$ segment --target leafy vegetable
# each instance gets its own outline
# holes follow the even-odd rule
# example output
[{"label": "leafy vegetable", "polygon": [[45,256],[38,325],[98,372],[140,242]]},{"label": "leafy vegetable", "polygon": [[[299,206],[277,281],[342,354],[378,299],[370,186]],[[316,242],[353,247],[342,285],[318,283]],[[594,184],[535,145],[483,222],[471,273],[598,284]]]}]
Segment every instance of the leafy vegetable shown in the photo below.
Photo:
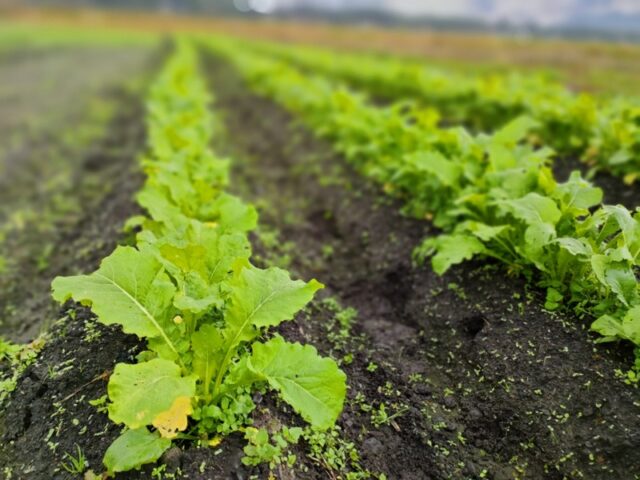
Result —
[{"label": "leafy vegetable", "polygon": [[108,384],[110,420],[127,427],[105,453],[104,463],[110,473],[129,470],[158,459],[174,440],[195,430],[200,440],[243,428],[254,405],[249,394],[253,388],[271,387],[315,428],[329,429],[342,411],[346,390],[346,377],[333,360],[321,357],[312,346],[288,343],[279,336],[263,341],[268,329],[293,318],[323,286],[317,281],[292,280],[286,271],[276,268],[260,269],[250,264],[251,251],[247,233],[257,225],[256,208],[225,192],[229,164],[208,150],[213,125],[207,106],[210,100],[201,78],[197,74],[196,54],[188,44],[180,42],[151,91],[148,111],[149,151],[143,163],[148,178],[137,199],[149,217],[138,217],[130,224],[142,227],[135,247],[118,247],[93,274],[54,279],[52,296],[61,303],[73,299],[91,307],[101,323],[121,326],[124,331],[147,340],[147,349],[138,356],[139,364],[117,364]]},{"label": "leafy vegetable", "polygon": [[123,423],[131,429],[135,429],[152,424],[160,414],[171,411],[176,401],[185,398],[189,400],[195,396],[195,376],[183,377],[179,366],[173,362],[158,358],[135,365],[118,364],[115,369],[110,379],[108,393],[112,403],[109,407],[109,417],[116,423]]},{"label": "leafy vegetable", "polygon": [[565,87],[539,74],[493,74],[475,76],[463,75],[450,70],[438,69],[418,61],[387,56],[346,53],[314,47],[243,40],[241,45],[244,50],[250,49],[263,56],[268,56],[338,79],[371,92],[376,98],[397,99],[414,98],[429,106],[437,108],[450,123],[465,124],[478,131],[494,131],[523,115],[520,120],[498,134],[497,138],[504,140],[506,135],[519,141],[524,138],[535,144],[541,141],[557,150],[563,156],[573,155],[581,156],[584,161],[623,177],[628,182],[634,182],[640,174],[640,98],[630,97],[600,100],[586,93],[574,94]]},{"label": "leafy vegetable", "polygon": [[[290,47],[260,46],[235,40],[215,39],[210,46],[233,63],[257,92],[272,97],[301,116],[318,134],[327,138],[361,172],[384,186],[384,190],[404,200],[404,212],[419,218],[431,219],[444,234],[424,241],[414,252],[418,261],[431,257],[434,270],[441,274],[457,263],[479,256],[490,257],[508,265],[510,270],[534,280],[547,291],[546,307],[574,306],[580,315],[588,313],[596,320],[591,327],[608,341],[622,339],[640,346],[640,324],[636,310],[640,305],[640,293],[636,276],[640,255],[640,214],[618,206],[601,205],[602,192],[575,171],[564,184],[557,181],[549,167],[554,151],[531,144],[530,139],[548,131],[562,138],[558,148],[591,148],[596,141],[603,152],[617,141],[607,137],[613,127],[638,142],[640,110],[631,115],[627,105],[608,117],[612,110],[602,115],[587,97],[576,97],[545,85],[535,91],[536,81],[529,82],[530,92],[518,89],[508,78],[491,78],[458,88],[444,76],[427,80],[423,70],[400,65],[388,72],[389,63],[381,62],[379,66],[360,57],[349,57],[352,62],[335,57],[337,66],[309,54],[312,50],[301,49],[295,53]],[[399,95],[420,90],[438,105],[438,94],[443,94],[443,104],[460,109],[465,117],[471,110],[487,108],[485,120],[498,130],[473,136],[461,127],[440,127],[438,112],[406,100],[386,107],[374,106],[362,92],[354,93],[332,77],[359,78],[381,91],[395,84]],[[632,155],[615,154],[615,163],[636,173],[640,168],[628,162]],[[627,116],[633,126],[605,124],[617,115]],[[286,58],[308,68],[304,73],[281,60]],[[505,94],[506,87],[517,89],[515,98]],[[313,72],[329,73],[327,77]]]}]

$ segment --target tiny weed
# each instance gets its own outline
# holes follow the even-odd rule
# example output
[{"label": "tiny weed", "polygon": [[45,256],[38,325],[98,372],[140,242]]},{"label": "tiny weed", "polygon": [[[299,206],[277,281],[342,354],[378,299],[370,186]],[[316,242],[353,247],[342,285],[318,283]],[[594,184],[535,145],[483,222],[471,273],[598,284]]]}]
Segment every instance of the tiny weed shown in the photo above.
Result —
[{"label": "tiny weed", "polygon": [[76,444],[76,454],[75,456],[67,452],[64,456],[65,462],[61,464],[62,468],[68,472],[72,474],[82,474],[89,466],[86,458],[81,448]]}]

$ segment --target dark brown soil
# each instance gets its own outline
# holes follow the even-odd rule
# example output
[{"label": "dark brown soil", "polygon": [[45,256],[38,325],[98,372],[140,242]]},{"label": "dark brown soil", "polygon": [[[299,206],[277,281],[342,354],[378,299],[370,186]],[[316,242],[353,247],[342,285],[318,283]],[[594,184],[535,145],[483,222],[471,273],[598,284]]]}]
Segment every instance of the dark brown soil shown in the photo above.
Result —
[{"label": "dark brown soil", "polygon": [[[320,141],[274,103],[251,94],[235,72],[225,64],[206,56],[208,74],[227,133],[218,141],[235,160],[234,189],[261,209],[261,227],[254,241],[260,262],[285,264],[300,278],[315,277],[327,285],[320,298],[295,321],[280,329],[288,339],[314,343],[322,353],[341,359],[353,355],[342,364],[349,377],[349,400],[339,422],[344,439],[356,443],[363,469],[395,479],[631,479],[640,476],[640,392],[615,378],[615,370],[629,367],[629,351],[595,346],[582,321],[544,311],[539,293],[494,265],[467,264],[440,278],[427,267],[413,268],[410,258],[413,247],[425,236],[434,233],[428,224],[400,216],[398,206],[349,169],[326,142]],[[35,480],[77,478],[62,471],[61,462],[80,445],[94,471],[100,471],[102,454],[120,430],[87,402],[106,394],[106,375],[117,361],[131,361],[141,345],[133,338],[97,324],[87,310],[69,304],[71,314],[52,329],[51,338],[37,362],[27,370],[0,418],[0,472],[14,479]],[[243,440],[236,434],[214,449],[183,445],[164,456],[167,472],[178,472],[177,479],[224,479],[269,478],[267,466],[247,470],[241,463]],[[277,468],[276,478],[337,479],[340,475],[305,454],[307,444],[301,443],[295,469]],[[300,422],[271,396],[257,396],[256,424]],[[359,310],[349,338],[336,337],[334,302]],[[125,183],[121,195],[130,199],[99,223],[118,225],[135,210]],[[117,478],[153,478],[152,466]],[[392,420],[372,422],[372,413],[384,405]],[[93,257],[74,268],[91,271],[99,260]],[[82,237],[88,228],[79,228],[75,236]],[[95,211],[110,210],[108,202]],[[141,122],[137,114],[127,124]],[[72,247],[64,253],[74,259]]]},{"label": "dark brown soil", "polygon": [[[0,277],[0,310],[5,321],[0,332],[16,341],[29,341],[63,315],[50,297],[50,282],[54,276],[89,272],[121,242],[126,241],[121,229],[127,218],[138,212],[133,196],[144,180],[135,161],[145,145],[144,107],[139,93],[123,85],[121,80],[100,89],[99,95],[115,105],[115,115],[95,141],[87,145],[75,144],[60,146],[60,137],[81,126],[74,124],[83,118],[80,112],[68,113],[62,125],[48,122],[47,128],[27,133],[20,138],[21,148],[9,151],[2,159],[9,167],[2,180],[10,190],[3,189],[1,197],[14,202],[17,208],[28,208],[36,214],[26,228],[11,232],[3,247],[12,254],[12,268]],[[80,308],[75,320],[58,320],[46,337],[46,345],[39,358],[22,377],[11,399],[0,408],[0,479],[64,478],[57,472],[66,452],[75,454],[75,444],[90,452],[86,438],[80,433],[86,424],[88,432],[94,425],[93,414],[95,410],[86,403],[95,388],[104,388],[96,378],[118,359],[127,359],[127,349],[138,344],[115,331],[109,332],[92,323],[86,324],[88,313]],[[142,62],[128,72],[141,77],[154,71],[165,52],[159,50],[138,58]],[[53,161],[71,170],[61,189],[54,191],[44,187],[54,169],[44,163]],[[38,265],[32,255],[45,245],[50,245],[46,264]],[[60,196],[82,208],[67,209],[56,204]],[[33,111],[43,107],[36,98],[42,93],[34,88]],[[31,51],[25,61],[23,51],[13,61],[32,62]],[[101,348],[93,341],[102,334],[105,348]],[[48,222],[48,228],[43,231],[37,222]],[[89,93],[76,91],[78,101]],[[52,151],[66,156],[52,158]],[[103,448],[97,439],[94,448]],[[7,366],[0,362],[0,372]],[[83,407],[75,410],[74,402]]]},{"label": "dark brown soil", "polygon": [[[20,379],[18,387],[0,415],[0,478],[27,479],[66,478],[53,472],[59,469],[65,453],[75,453],[76,444],[80,445],[95,465],[99,464],[91,454],[92,449],[104,449],[99,436],[87,443],[90,434],[83,435],[83,431],[97,433],[93,407],[87,404],[94,392],[105,388],[98,377],[116,362],[128,360],[128,348],[137,348],[137,342],[114,330],[107,330],[88,320],[90,316],[86,310],[78,309],[73,320],[65,318],[57,322],[47,336],[47,343],[39,358]],[[117,99],[120,109],[101,141],[88,152],[82,164],[83,169],[99,173],[113,188],[96,197],[85,198],[83,214],[74,225],[57,229],[49,268],[40,273],[23,263],[19,272],[4,280],[7,284],[2,296],[16,305],[10,326],[12,338],[25,338],[25,332],[37,332],[39,328],[64,315],[50,298],[50,281],[53,276],[89,272],[123,240],[122,227],[127,218],[138,212],[132,196],[142,185],[142,176],[136,168],[135,158],[144,148],[143,106],[139,98],[121,92]]]},{"label": "dark brown soil", "polygon": [[[121,92],[119,96],[114,95],[112,99],[122,105],[121,111],[113,121],[105,138],[96,145],[92,145],[77,173],[79,179],[75,184],[77,189],[74,193],[82,206],[82,210],[60,220],[56,228],[47,234],[48,243],[51,247],[46,266],[40,266],[31,258],[25,258],[14,271],[0,279],[2,290],[0,306],[8,319],[0,332],[16,340],[31,340],[47,323],[56,318],[59,309],[47,295],[51,281],[56,275],[83,273],[88,265],[97,265],[99,261],[111,252],[122,238],[122,227],[126,219],[133,211],[133,195],[141,187],[142,177],[136,169],[133,161],[144,145],[144,126],[141,121],[142,107],[139,100]],[[10,250],[27,255],[41,246],[42,232],[33,231],[33,236],[27,231],[15,239],[9,238],[7,244]],[[104,178],[103,184],[85,183],[88,175]],[[68,223],[70,217],[74,218],[74,222]]]},{"label": "dark brown soil", "polygon": [[[140,80],[158,60],[151,49],[108,49],[75,47],[63,49],[18,49],[2,60],[3,78],[8,81],[0,90],[0,255],[6,258],[7,269],[0,268],[0,334],[15,341],[30,341],[55,318],[58,310],[49,299],[33,292],[47,292],[52,278],[59,274],[83,270],[82,253],[93,264],[116,243],[121,225],[110,221],[111,212],[103,207],[106,197],[115,196],[108,205],[117,208],[123,197],[127,201],[140,182],[140,175],[131,175],[135,157],[144,141],[144,126],[141,121],[142,107],[135,90],[125,85],[132,80]],[[84,70],[77,71],[78,64],[84,65]]]}]

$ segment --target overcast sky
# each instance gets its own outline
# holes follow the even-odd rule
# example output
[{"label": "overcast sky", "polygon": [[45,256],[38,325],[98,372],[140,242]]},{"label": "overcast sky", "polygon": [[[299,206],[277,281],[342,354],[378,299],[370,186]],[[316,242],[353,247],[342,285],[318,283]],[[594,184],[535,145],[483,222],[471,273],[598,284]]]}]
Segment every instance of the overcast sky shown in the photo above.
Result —
[{"label": "overcast sky", "polygon": [[450,17],[474,17],[492,21],[508,20],[513,23],[535,23],[545,26],[552,26],[564,23],[576,16],[585,16],[594,17],[610,15],[640,15],[640,0],[237,0],[241,2],[249,2],[255,10],[267,12],[276,8],[300,5],[311,5],[324,8],[335,9],[366,7],[381,8],[405,15],[424,15]]},{"label": "overcast sky", "polygon": [[575,15],[640,14],[640,0],[385,0],[384,3],[392,10],[409,15],[418,13],[451,16],[478,16],[494,21],[503,19],[519,23],[532,21],[544,25],[553,25],[565,22]]}]

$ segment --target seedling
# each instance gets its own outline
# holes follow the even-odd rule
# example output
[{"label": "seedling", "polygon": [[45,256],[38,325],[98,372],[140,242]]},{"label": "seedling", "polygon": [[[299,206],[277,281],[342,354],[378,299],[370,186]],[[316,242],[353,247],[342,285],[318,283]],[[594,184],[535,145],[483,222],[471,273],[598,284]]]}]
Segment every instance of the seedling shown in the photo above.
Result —
[{"label": "seedling", "polygon": [[64,456],[65,460],[61,465],[63,469],[72,474],[79,475],[85,472],[89,465],[83,452],[81,448],[76,444],[76,456],[66,452]]}]

